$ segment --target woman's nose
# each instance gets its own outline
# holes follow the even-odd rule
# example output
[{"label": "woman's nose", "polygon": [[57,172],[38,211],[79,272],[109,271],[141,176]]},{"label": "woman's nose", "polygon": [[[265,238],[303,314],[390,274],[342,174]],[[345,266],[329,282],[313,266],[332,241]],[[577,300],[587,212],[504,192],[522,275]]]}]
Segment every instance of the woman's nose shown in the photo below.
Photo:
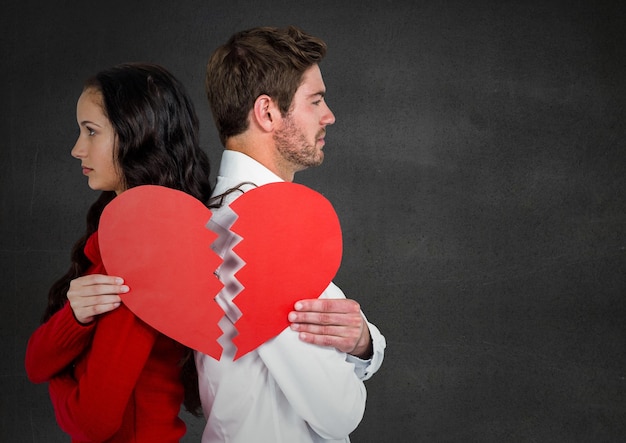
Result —
[{"label": "woman's nose", "polygon": [[80,137],[79,137],[71,151],[71,153],[72,157],[76,158],[80,158],[84,157],[86,150],[85,150],[83,145],[80,140]]}]

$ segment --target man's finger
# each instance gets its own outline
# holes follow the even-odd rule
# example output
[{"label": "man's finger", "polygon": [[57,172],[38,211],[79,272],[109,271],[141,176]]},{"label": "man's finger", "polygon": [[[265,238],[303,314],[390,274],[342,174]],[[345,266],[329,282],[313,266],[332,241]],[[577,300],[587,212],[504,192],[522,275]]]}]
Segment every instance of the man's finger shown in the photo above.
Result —
[{"label": "man's finger", "polygon": [[334,313],[351,313],[360,311],[360,305],[355,300],[347,299],[304,299],[295,303],[294,307],[296,311],[305,312]]}]

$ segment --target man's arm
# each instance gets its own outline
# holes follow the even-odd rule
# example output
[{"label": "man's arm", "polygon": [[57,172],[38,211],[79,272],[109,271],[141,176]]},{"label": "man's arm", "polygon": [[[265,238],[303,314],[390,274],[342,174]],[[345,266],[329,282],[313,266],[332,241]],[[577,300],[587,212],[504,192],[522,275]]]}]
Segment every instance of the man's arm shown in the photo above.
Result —
[{"label": "man's arm", "polygon": [[308,299],[299,301],[294,306],[295,310],[290,313],[288,317],[291,323],[291,329],[298,332],[300,339],[306,342],[323,346],[334,347],[340,351],[365,360],[370,359],[373,353],[373,344],[367,323],[361,312],[359,303],[350,299]]},{"label": "man's arm", "polygon": [[[288,317],[292,323],[291,329],[298,331],[300,340],[309,343],[329,347],[333,347],[347,354],[346,360],[354,364],[354,370],[360,380],[368,380],[378,371],[382,364],[386,345],[385,339],[376,326],[368,322],[356,301],[344,298],[340,288],[331,283],[320,299],[313,299],[301,300],[295,304],[295,310],[290,313]],[[342,295],[329,298],[329,294],[339,291]]]},{"label": "man's arm", "polygon": [[300,340],[309,343],[333,348],[346,353],[346,360],[354,365],[354,370],[359,379],[364,381],[372,377],[380,368],[384,359],[384,353],[386,346],[386,340],[375,325],[368,322],[358,303],[354,300],[346,299],[342,291],[332,282],[318,299],[302,300],[296,303],[295,308],[289,315],[289,319],[292,323],[292,329],[298,332]]}]

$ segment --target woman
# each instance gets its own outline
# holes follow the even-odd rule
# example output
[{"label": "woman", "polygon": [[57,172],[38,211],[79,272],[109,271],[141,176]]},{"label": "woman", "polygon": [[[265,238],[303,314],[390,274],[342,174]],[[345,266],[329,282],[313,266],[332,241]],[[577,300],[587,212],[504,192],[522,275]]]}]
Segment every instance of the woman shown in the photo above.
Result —
[{"label": "woman", "polygon": [[[208,156],[199,148],[198,122],[193,105],[182,85],[165,69],[157,65],[136,63],[119,65],[101,72],[86,82],[77,104],[77,120],[81,131],[71,155],[78,159],[91,189],[102,191],[100,196],[88,211],[86,232],[73,247],[71,268],[52,286],[42,324],[33,334],[28,343],[25,364],[29,379],[34,382],[49,382],[49,391],[59,425],[76,442],[178,442],[185,432],[185,425],[178,415],[183,398],[188,411],[199,413],[197,377],[190,350],[143,323],[123,305],[119,306],[119,294],[128,291],[121,278],[107,275],[99,255],[97,228],[102,209],[117,195],[134,186],[150,184],[166,186],[186,192],[206,203],[211,193]],[[110,297],[111,305],[84,306],[90,295],[102,301],[102,296]],[[68,300],[80,300],[84,304],[73,309]]]}]

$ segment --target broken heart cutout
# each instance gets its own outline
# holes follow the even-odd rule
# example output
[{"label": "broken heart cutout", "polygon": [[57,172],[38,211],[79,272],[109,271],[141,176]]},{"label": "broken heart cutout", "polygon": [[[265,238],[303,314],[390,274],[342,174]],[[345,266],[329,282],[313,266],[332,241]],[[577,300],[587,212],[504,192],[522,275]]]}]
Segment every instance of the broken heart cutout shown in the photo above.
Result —
[{"label": "broken heart cutout", "polygon": [[106,206],[101,216],[98,231],[101,257],[108,274],[122,277],[130,288],[130,292],[119,295],[129,309],[145,322],[164,334],[185,345],[219,359],[222,351],[216,340],[222,335],[218,322],[224,314],[213,298],[223,287],[213,272],[221,263],[221,259],[209,247],[218,235],[205,227],[211,216],[210,210],[198,200],[184,192],[160,186],[146,185],[132,188],[122,193]]},{"label": "broken heart cutout", "polygon": [[302,185],[284,182],[269,184],[250,190],[231,203],[230,208],[239,216],[230,229],[243,238],[232,250],[247,264],[236,272],[235,277],[245,287],[233,300],[243,314],[234,324],[239,334],[232,341],[237,347],[236,359],[277,335],[289,325],[288,315],[297,300],[318,298],[331,282],[339,268],[342,254],[342,236],[338,218],[330,202],[320,194]]},{"label": "broken heart cutout", "polygon": [[[212,214],[201,202],[185,193],[160,186],[145,185],[133,188],[119,195],[104,210],[100,220],[99,237],[102,259],[108,274],[122,276],[132,290],[121,296],[125,304],[140,318],[159,331],[184,344],[219,360],[223,349],[216,340],[222,335],[218,323],[225,314],[214,299],[223,285],[213,274],[222,261],[209,247],[218,236],[206,226]],[[230,229],[243,239],[232,249],[246,263],[234,276],[244,287],[233,300],[243,315],[234,323],[239,334],[232,341],[238,347],[235,359],[239,358],[277,335],[289,325],[287,315],[297,300],[319,297],[335,276],[341,262],[342,244],[340,225],[332,205],[320,194],[302,185],[280,182],[254,188],[236,199],[229,207],[239,216]]]}]

